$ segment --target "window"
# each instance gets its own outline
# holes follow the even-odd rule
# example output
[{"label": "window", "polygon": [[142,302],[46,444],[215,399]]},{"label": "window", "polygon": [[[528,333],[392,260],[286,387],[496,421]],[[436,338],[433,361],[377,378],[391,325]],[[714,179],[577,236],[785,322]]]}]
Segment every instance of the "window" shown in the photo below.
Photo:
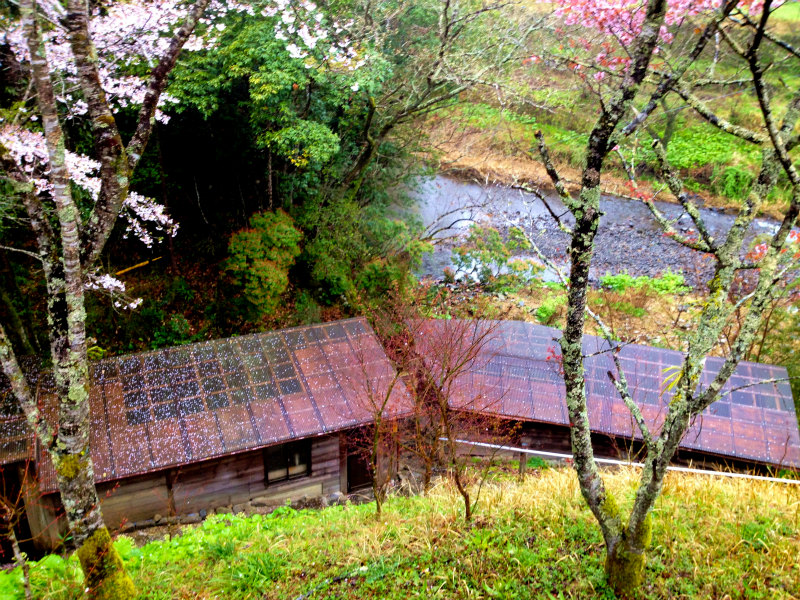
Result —
[{"label": "window", "polygon": [[309,475],[311,471],[311,445],[309,441],[304,441],[271,447],[264,450],[265,480],[267,484]]}]

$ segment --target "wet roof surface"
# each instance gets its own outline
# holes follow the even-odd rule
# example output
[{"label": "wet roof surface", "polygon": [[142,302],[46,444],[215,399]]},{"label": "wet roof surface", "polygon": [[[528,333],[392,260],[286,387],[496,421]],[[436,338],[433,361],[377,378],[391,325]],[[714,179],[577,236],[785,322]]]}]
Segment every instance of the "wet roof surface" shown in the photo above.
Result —
[{"label": "wet roof surface", "polygon": [[[356,319],[200,343],[153,352],[109,359],[93,365],[90,397],[92,454],[97,481],[111,480],[293,440],[337,431],[370,421],[369,401],[391,391],[390,412],[400,413],[408,404],[408,392],[402,384],[391,385],[396,373],[365,319]],[[39,475],[43,492],[56,490],[53,468],[48,459],[41,457]],[[47,406],[55,406],[55,396],[44,380],[39,386],[39,399]]]},{"label": "wet roof surface", "polygon": [[7,378],[3,377],[0,381],[0,465],[26,459],[30,452],[30,431],[24,418],[20,411],[18,403],[11,390]]},{"label": "wet roof surface", "polygon": [[[569,422],[566,409],[564,384],[559,373],[560,348],[557,341],[561,334],[559,330],[517,321],[499,321],[489,326],[495,328],[490,335],[480,357],[473,361],[454,385],[451,398],[465,406],[479,394],[489,398],[481,400],[487,411],[498,415],[567,426]],[[800,467],[800,434],[789,382],[759,383],[788,377],[786,368],[743,361],[723,389],[721,397],[694,421],[681,443],[682,448],[729,457],[784,466]],[[681,364],[683,356],[680,352],[639,345],[627,345],[620,352],[621,363],[633,398],[640,408],[651,432],[659,431],[673,393],[662,392],[669,367]],[[609,379],[607,372],[617,373],[612,359],[607,353],[595,354],[609,347],[601,338],[587,335],[584,344],[586,358],[586,376],[589,414],[592,431],[616,436],[642,438],[627,408]],[[423,353],[430,350],[444,328],[459,328],[453,321],[426,321],[416,339]],[[708,357],[700,386],[708,386],[723,363],[722,358]]]}]

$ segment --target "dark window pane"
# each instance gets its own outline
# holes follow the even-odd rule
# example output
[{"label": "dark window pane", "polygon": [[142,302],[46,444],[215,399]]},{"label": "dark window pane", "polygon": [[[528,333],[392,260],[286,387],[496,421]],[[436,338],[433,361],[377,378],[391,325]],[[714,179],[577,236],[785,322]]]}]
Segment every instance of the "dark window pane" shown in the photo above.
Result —
[{"label": "dark window pane", "polygon": [[231,355],[220,358],[219,362],[224,372],[230,372],[239,370],[242,365],[242,360],[240,356],[236,355]]},{"label": "dark window pane", "polygon": [[150,398],[152,403],[156,403],[165,402],[173,399],[171,392],[168,388],[152,388],[149,390]]},{"label": "dark window pane", "polygon": [[279,347],[276,343],[275,347],[265,348],[264,354],[270,363],[286,362],[290,360],[289,354],[285,348],[281,344]]},{"label": "dark window pane", "polygon": [[294,368],[291,363],[282,363],[274,366],[273,368],[276,378],[283,379],[292,377],[296,376]]},{"label": "dark window pane", "polygon": [[272,383],[265,384],[259,385],[255,387],[255,399],[266,399],[275,398],[277,395],[277,391],[276,386]]},{"label": "dark window pane", "polygon": [[182,367],[174,368],[169,370],[169,376],[172,381],[184,381],[196,378],[196,372],[193,366],[184,366]]},{"label": "dark window pane", "polygon": [[147,386],[144,379],[141,375],[135,375],[123,378],[123,389],[127,391],[130,390],[138,390],[143,389]]},{"label": "dark window pane", "polygon": [[206,362],[198,364],[198,371],[202,377],[207,377],[221,374],[221,371],[219,365],[215,360],[210,362]]},{"label": "dark window pane", "polygon": [[285,335],[286,341],[290,349],[295,350],[303,348],[306,346],[306,342],[305,337],[302,331],[296,331],[294,332],[287,332]]},{"label": "dark window pane", "polygon": [[332,325],[325,328],[327,334],[329,338],[333,339],[337,339],[345,337],[345,330],[341,324],[335,324],[337,325]]},{"label": "dark window pane", "polygon": [[358,321],[352,321],[343,325],[350,335],[359,335],[367,332],[362,322]]},{"label": "dark window pane", "polygon": [[244,404],[252,401],[253,397],[253,392],[251,388],[247,387],[231,390],[229,394],[230,397],[235,404]]},{"label": "dark window pane", "polygon": [[160,420],[172,418],[176,418],[178,414],[177,407],[176,403],[169,403],[165,404],[154,405],[153,410],[154,416],[156,420]]},{"label": "dark window pane", "polygon": [[146,423],[150,420],[149,411],[146,407],[142,409],[137,409],[129,411],[126,414],[127,421],[130,426],[139,425]]},{"label": "dark window pane", "polygon": [[161,369],[167,366],[164,361],[161,352],[156,354],[150,355],[144,357],[144,368],[149,371]]},{"label": "dark window pane", "polygon": [[777,398],[773,396],[759,394],[755,396],[756,406],[761,408],[765,408],[775,410],[779,408],[776,399]]},{"label": "dark window pane", "polygon": [[210,410],[215,410],[221,408],[227,407],[229,404],[227,395],[224,391],[220,393],[212,394],[207,399],[207,405]]},{"label": "dark window pane", "polygon": [[199,387],[196,381],[191,381],[183,383],[172,386],[174,393],[174,397],[179,398],[184,398],[192,396],[195,396],[199,394]]},{"label": "dark window pane", "polygon": [[198,346],[193,349],[193,354],[201,361],[212,359],[216,357],[216,353],[213,346],[209,344],[205,344]]},{"label": "dark window pane", "polygon": [[302,387],[300,383],[297,379],[291,379],[279,382],[280,390],[282,394],[287,394],[298,393],[302,391]]},{"label": "dark window pane", "polygon": [[309,329],[306,333],[306,337],[311,341],[325,341],[326,337],[321,327],[316,327]]},{"label": "dark window pane", "polygon": [[726,403],[718,402],[714,402],[709,408],[709,414],[719,416],[721,417],[730,418],[730,404]]},{"label": "dark window pane", "polygon": [[98,365],[96,376],[99,380],[103,381],[108,379],[117,377],[118,373],[117,366],[113,363],[105,363]]},{"label": "dark window pane", "polygon": [[261,348],[258,339],[255,337],[248,337],[239,340],[239,344],[242,349],[247,353],[255,353],[260,352]]},{"label": "dark window pane", "polygon": [[167,367],[174,367],[184,365],[190,361],[190,354],[187,350],[181,349],[167,351],[164,356],[164,362]]},{"label": "dark window pane", "polygon": [[247,386],[249,382],[244,372],[238,371],[225,376],[228,387],[233,388],[239,388]]},{"label": "dark window pane", "polygon": [[284,480],[288,478],[288,468],[285,451],[285,446],[281,445],[266,449],[265,454],[265,464],[266,478],[267,482],[272,482]]},{"label": "dark window pane", "polygon": [[223,390],[225,386],[223,382],[221,377],[213,377],[202,380],[203,390],[208,393],[217,392]]},{"label": "dark window pane", "polygon": [[147,406],[149,401],[147,395],[144,391],[132,391],[134,392],[124,393],[124,402],[126,407],[131,408],[135,408]]},{"label": "dark window pane", "polygon": [[250,376],[254,383],[263,383],[271,381],[272,378],[268,368],[264,367],[261,367],[250,370]]},{"label": "dark window pane", "polygon": [[190,399],[184,400],[178,403],[178,407],[182,415],[187,415],[204,411],[204,406],[202,400],[198,398],[192,398]]},{"label": "dark window pane", "polygon": [[256,354],[247,354],[243,355],[243,364],[250,369],[264,366],[266,362],[263,355],[260,353]]},{"label": "dark window pane", "polygon": [[141,371],[142,367],[141,359],[137,357],[132,357],[128,358],[119,360],[119,364],[120,372],[124,375],[129,375],[137,373]]}]

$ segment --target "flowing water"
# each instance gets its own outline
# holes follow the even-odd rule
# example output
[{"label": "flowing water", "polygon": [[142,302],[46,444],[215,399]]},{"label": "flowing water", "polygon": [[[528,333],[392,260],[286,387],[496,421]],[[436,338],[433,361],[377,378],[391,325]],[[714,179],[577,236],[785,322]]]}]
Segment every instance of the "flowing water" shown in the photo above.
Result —
[{"label": "flowing water", "polygon": [[[450,225],[446,230],[438,232],[435,252],[425,257],[419,275],[441,280],[445,267],[453,268],[452,249],[474,222],[490,225],[503,232],[511,226],[521,226],[546,256],[562,267],[568,267],[566,253],[570,237],[560,229],[541,201],[531,194],[497,185],[481,185],[440,175],[420,182],[414,192],[418,214],[427,228],[436,229]],[[613,196],[602,196],[600,207],[602,215],[596,241],[591,277],[596,282],[603,274],[627,272],[633,275],[657,276],[667,270],[683,274],[688,284],[695,285],[706,280],[712,271],[712,262],[705,256],[682,246],[664,234],[646,206],[641,202]],[[716,210],[703,208],[700,212],[711,234],[718,237],[728,231],[735,217]],[[687,233],[694,225],[680,205],[657,201],[657,206],[668,219],[676,219],[676,229]],[[756,219],[748,234],[748,242],[758,235],[772,234],[779,223],[766,219]],[[547,199],[553,211],[569,224],[572,218],[558,199],[550,194]],[[554,273],[546,274],[546,278],[554,278]]]}]

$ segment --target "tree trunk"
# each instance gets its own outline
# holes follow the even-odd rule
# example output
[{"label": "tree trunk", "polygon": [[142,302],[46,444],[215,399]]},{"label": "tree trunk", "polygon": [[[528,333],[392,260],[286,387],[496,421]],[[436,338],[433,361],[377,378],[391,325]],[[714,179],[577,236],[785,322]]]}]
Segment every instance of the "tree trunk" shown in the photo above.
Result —
[{"label": "tree trunk", "polygon": [[645,553],[644,549],[632,549],[625,540],[621,540],[612,548],[607,548],[605,567],[606,574],[609,584],[618,596],[624,598],[634,597],[644,581]]}]

